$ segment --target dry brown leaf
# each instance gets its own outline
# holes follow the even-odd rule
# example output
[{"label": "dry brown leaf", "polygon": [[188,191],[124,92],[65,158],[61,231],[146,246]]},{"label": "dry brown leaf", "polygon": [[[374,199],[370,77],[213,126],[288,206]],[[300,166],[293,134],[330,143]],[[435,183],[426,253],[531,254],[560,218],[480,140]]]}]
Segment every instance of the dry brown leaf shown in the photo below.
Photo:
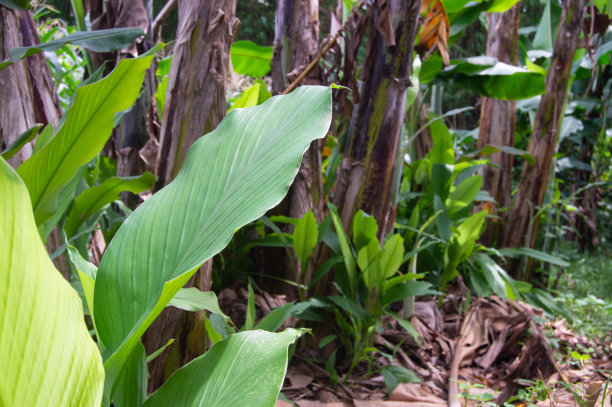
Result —
[{"label": "dry brown leaf", "polygon": [[394,390],[389,398],[389,401],[410,402],[410,406],[421,407],[438,407],[447,406],[446,401],[434,395],[430,389],[419,383],[400,383]]},{"label": "dry brown leaf", "polygon": [[422,0],[420,14],[425,13],[421,31],[419,35],[419,41],[415,48],[424,59],[436,46],[439,51],[445,66],[449,65],[450,61],[448,49],[449,28],[450,26],[447,14],[440,0]]}]

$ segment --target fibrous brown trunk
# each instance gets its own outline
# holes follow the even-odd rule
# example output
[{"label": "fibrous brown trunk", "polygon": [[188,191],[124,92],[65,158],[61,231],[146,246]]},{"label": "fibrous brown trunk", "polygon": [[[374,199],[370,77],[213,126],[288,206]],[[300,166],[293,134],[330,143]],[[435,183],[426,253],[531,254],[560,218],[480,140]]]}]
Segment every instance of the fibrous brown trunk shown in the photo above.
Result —
[{"label": "fibrous brown trunk", "polygon": [[341,215],[345,228],[349,225],[353,215],[359,208],[375,217],[379,225],[379,236],[383,236],[393,228],[395,213],[391,200],[393,184],[393,176],[403,120],[407,89],[410,84],[409,77],[412,65],[413,47],[418,26],[420,0],[380,0],[374,3],[375,10],[370,21],[370,34],[368,42],[366,62],[361,74],[360,104],[355,106],[356,110],[349,131],[349,147],[342,161],[334,201],[341,208]]},{"label": "fibrous brown trunk", "polygon": [[[513,155],[501,152],[496,152],[489,157],[492,165],[483,167],[481,173],[483,180],[483,187],[495,199],[495,204],[490,208],[492,213],[502,216],[501,221],[489,222],[486,229],[481,237],[481,242],[487,245],[492,245],[498,236],[503,236],[503,227],[507,212],[498,212],[497,208],[510,207],[511,201]],[[483,97],[482,102],[478,140],[477,144],[479,149],[488,145],[513,147],[516,119],[516,102]],[[511,9],[503,13],[488,13],[487,17],[489,30],[487,44],[487,55],[497,58],[501,62],[516,65],[518,61],[518,34],[520,7],[520,2]]]},{"label": "fibrous brown trunk", "polygon": [[[56,93],[55,85],[44,54],[40,53],[12,65],[0,71],[0,100],[5,101],[0,106],[0,150],[9,145],[27,129],[37,123],[57,125],[62,115],[62,108]],[[0,61],[9,57],[9,50],[14,47],[35,45],[40,43],[38,33],[29,11],[13,11],[0,6]],[[7,161],[15,168],[30,157],[33,151],[33,142],[27,144],[15,155]],[[56,228],[48,237],[47,249],[50,254],[62,245],[63,240],[59,232]],[[66,279],[70,279],[68,264],[63,254],[53,260],[55,265]]]},{"label": "fibrous brown trunk", "polygon": [[[152,102],[152,96],[155,91],[155,79],[154,68],[147,71],[140,96],[131,109],[123,115],[120,125],[113,131],[113,135],[106,149],[117,153],[117,176],[132,176],[142,174],[147,166],[139,156],[139,152],[152,138],[157,144],[157,136],[153,122],[155,114]],[[138,27],[149,33],[152,17],[143,0],[87,0],[86,6],[92,21],[92,30],[128,27]],[[91,53],[94,69],[98,69],[106,60],[105,73],[109,73],[121,59],[134,57],[147,51],[152,47],[152,41],[148,38],[137,40],[127,48],[116,52],[106,53]],[[122,198],[128,204],[133,207],[138,203],[138,199],[128,192],[122,192]]]},{"label": "fibrous brown trunk", "polygon": [[[319,42],[319,0],[279,0],[276,6],[274,51],[272,71],[273,89],[274,94],[280,94],[318,54]],[[294,182],[290,189],[286,199],[288,206],[287,214],[291,217],[302,217],[310,208],[321,221],[322,189],[320,143],[315,140],[304,156],[300,169]],[[306,85],[320,83],[318,69],[313,69],[301,83]]]},{"label": "fibrous brown trunk", "polygon": [[[43,53],[39,53],[0,71],[0,100],[4,101],[0,106],[0,150],[4,147],[9,145],[27,129],[37,123],[57,125],[62,113],[61,105],[57,96],[52,77]],[[9,58],[9,48],[35,45],[40,43],[37,31],[29,11],[13,11],[0,6],[0,61]],[[7,161],[15,168],[32,155],[33,143],[29,144]]]},{"label": "fibrous brown trunk", "polygon": [[[560,23],[551,62],[546,79],[546,86],[536,113],[533,130],[529,144],[528,152],[534,159],[534,164],[525,163],[509,222],[513,226],[507,229],[504,239],[503,245],[507,247],[533,246],[538,226],[538,220],[533,218],[533,227],[529,228],[533,215],[542,204],[547,187],[553,156],[555,152],[568,89],[568,83],[574,55],[581,30],[584,10],[586,4],[586,0],[564,0]],[[510,272],[516,277],[519,271],[515,269]]]},{"label": "fibrous brown trunk", "polygon": [[[229,69],[229,50],[239,23],[235,16],[236,0],[225,0],[213,2],[193,0],[179,1],[179,22],[165,105],[156,170],[158,178],[157,188],[163,187],[175,178],[190,147],[198,138],[216,128],[226,113],[225,85]],[[158,388],[169,375],[183,364],[200,355],[204,349],[203,336],[199,335],[198,340],[191,341],[194,332],[202,332],[202,320],[194,313],[185,313],[173,308],[166,308],[150,328],[143,341],[148,354],[160,348],[171,338],[176,338],[171,350],[172,357],[169,361],[169,352],[164,352],[150,364],[149,392]],[[196,286],[203,290],[210,289],[210,261],[198,272]]]},{"label": "fibrous brown trunk", "polygon": [[176,176],[191,145],[204,134],[216,128],[226,113],[225,84],[229,70],[229,50],[239,23],[235,16],[236,0],[226,0],[213,2],[190,0],[179,2],[179,24],[177,33],[160,137],[160,147],[157,164],[158,187],[164,186]]}]

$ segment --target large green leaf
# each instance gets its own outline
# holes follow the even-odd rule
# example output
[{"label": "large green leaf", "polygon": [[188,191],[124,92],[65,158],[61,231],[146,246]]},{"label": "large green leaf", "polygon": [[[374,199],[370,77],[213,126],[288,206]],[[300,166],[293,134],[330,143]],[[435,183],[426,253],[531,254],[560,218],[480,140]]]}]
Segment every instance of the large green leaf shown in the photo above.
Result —
[{"label": "large green leaf", "polygon": [[54,267],[39,237],[32,212],[27,189],[17,175],[4,160],[0,158],[0,259],[0,363],[2,370],[0,384],[0,406],[92,406],[100,404],[104,375],[100,354],[84,323],[81,302],[77,294]]},{"label": "large green leaf", "polygon": [[0,0],[0,5],[14,10],[24,9],[28,9],[30,6],[30,2],[27,0]]},{"label": "large green leaf", "polygon": [[251,41],[237,41],[232,44],[230,53],[233,67],[236,72],[244,75],[248,75],[254,77],[260,77],[266,75],[271,69],[271,62],[273,51],[273,47],[269,46],[261,46]]},{"label": "large green leaf", "polygon": [[302,156],[312,141],[325,135],[331,121],[331,89],[324,87],[303,87],[288,95],[273,97],[260,106],[232,111],[214,131],[201,138],[192,146],[176,179],[166,187],[143,203],[123,224],[109,245],[100,263],[95,286],[94,313],[98,337],[105,347],[104,358],[107,375],[106,392],[110,392],[123,364],[148,326],[202,263],[225,247],[237,229],[258,218],[281,201],[298,170]]},{"label": "large green leaf", "polygon": [[106,180],[101,184],[85,190],[74,200],[74,204],[67,217],[65,222],[64,229],[68,237],[73,236],[81,224],[87,219],[108,204],[113,202],[118,199],[121,192],[126,191],[137,193],[144,191],[152,187],[155,182],[155,177],[151,174],[146,172],[140,176],[128,177],[112,177]]},{"label": "large green leaf", "polygon": [[543,93],[545,86],[545,76],[539,73],[500,62],[490,57],[471,57],[464,60],[452,61],[452,66],[439,74],[443,78],[453,78],[458,85],[472,90],[480,94],[488,97],[506,100],[513,100],[529,98]]},{"label": "large green leaf", "polygon": [[88,49],[95,52],[106,52],[118,50],[127,47],[137,38],[146,34],[139,28],[115,28],[93,31],[79,31],[62,38],[44,43],[26,47],[19,47],[11,48],[9,52],[9,57],[0,63],[0,70],[20,60],[41,52],[48,51],[55,51],[68,44],[77,45]]},{"label": "large green leaf", "polygon": [[162,387],[158,390],[145,402],[144,407],[170,406],[193,407],[203,406],[210,407],[225,407],[229,406],[252,407],[274,406],[282,385],[286,371],[288,348],[301,334],[300,330],[289,329],[280,333],[272,333],[260,330],[243,332],[231,336],[217,343],[206,353],[175,372]]},{"label": "large green leaf", "polygon": [[168,305],[181,309],[194,312],[204,310],[215,313],[229,320],[229,317],[223,313],[220,308],[216,294],[211,291],[203,292],[194,287],[180,289],[172,299]]},{"label": "large green leaf", "polygon": [[90,161],[102,148],[110,136],[114,121],[115,114],[128,108],[134,103],[140,91],[146,69],[150,66],[153,55],[121,60],[113,71],[101,81],[81,87],[76,91],[74,102],[66,114],[63,122],[51,140],[38,152],[20,166],[17,171],[28,187],[37,224],[42,224],[53,216],[57,208],[58,193],[66,183],[72,179],[80,166]]}]

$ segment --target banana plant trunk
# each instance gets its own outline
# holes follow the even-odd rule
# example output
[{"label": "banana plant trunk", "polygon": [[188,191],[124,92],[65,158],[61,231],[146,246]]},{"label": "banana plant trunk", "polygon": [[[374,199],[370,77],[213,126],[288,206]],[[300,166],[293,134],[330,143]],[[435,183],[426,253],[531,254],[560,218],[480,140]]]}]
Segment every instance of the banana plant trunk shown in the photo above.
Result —
[{"label": "banana plant trunk", "polygon": [[[56,91],[52,76],[43,53],[39,53],[0,71],[0,100],[13,102],[0,104],[0,150],[14,142],[23,132],[37,123],[57,125],[62,114],[62,109]],[[40,43],[37,30],[29,11],[16,11],[0,6],[0,60],[8,59],[10,48],[35,45]],[[26,145],[8,161],[15,169],[32,155],[33,148],[33,142]]]},{"label": "banana plant trunk", "polygon": [[[319,0],[278,0],[276,9],[274,50],[272,67],[273,93],[280,94],[301,72],[317,56],[319,48]],[[318,219],[322,221],[322,179],[320,144],[318,140],[313,142],[303,158],[302,163],[296,178],[290,189],[286,199],[287,213],[290,217],[302,217],[310,208]],[[300,84],[309,85],[320,83],[318,70],[314,68]]]},{"label": "banana plant trunk", "polygon": [[409,76],[411,71],[413,51],[418,22],[421,0],[381,0],[374,2],[375,9],[369,22],[370,32],[367,47],[366,63],[361,72],[360,83],[360,104],[356,105],[349,131],[347,149],[339,170],[339,180],[333,202],[341,208],[341,216],[344,226],[347,230],[353,215],[357,210],[362,209],[376,218],[379,226],[379,236],[383,238],[393,227],[396,209],[391,202],[395,164],[404,116],[407,89],[410,84]]},{"label": "banana plant trunk", "polygon": [[[229,70],[230,48],[239,24],[236,16],[236,0],[225,0],[213,2],[193,0],[179,1],[179,20],[160,137],[160,146],[156,164],[157,189],[162,188],[175,178],[191,145],[200,137],[216,128],[226,113],[225,87]],[[148,353],[152,353],[167,343],[172,337],[176,340],[169,352],[165,351],[149,365],[150,369],[149,392],[157,389],[171,373],[187,362],[204,352],[202,321],[198,315],[186,313],[167,307],[145,335],[143,342]],[[195,285],[202,290],[210,290],[210,261],[200,269]],[[199,333],[197,340],[192,340],[195,331]]]},{"label": "banana plant trunk", "polygon": [[[157,141],[156,127],[153,122],[155,115],[154,107],[152,101],[155,90],[155,68],[147,71],[141,94],[131,109],[124,114],[118,127],[113,131],[113,135],[109,142],[115,144],[110,148],[105,149],[115,151],[117,160],[117,176],[131,176],[143,174],[147,166],[138,153],[150,140]],[[91,53],[92,60],[95,70],[107,61],[104,70],[106,74],[110,73],[120,59],[132,58],[149,50],[153,44],[150,38],[152,16],[150,7],[146,7],[143,0],[110,0],[103,2],[92,0],[87,0],[85,5],[89,13],[93,30],[127,27],[137,27],[150,34],[143,39],[139,39],[127,48],[116,52],[106,53]],[[139,202],[138,198],[128,192],[122,192],[122,200],[131,207],[136,206]]]},{"label": "banana plant trunk", "polygon": [[[525,163],[509,221],[512,227],[507,229],[502,246],[508,247],[533,246],[537,232],[539,220],[533,217],[543,202],[549,179],[553,157],[558,140],[568,89],[568,85],[574,56],[580,34],[586,0],[564,0],[560,23],[551,62],[546,79],[546,86],[537,110],[532,133],[527,152],[534,158],[534,164]],[[510,272],[515,278],[520,274],[517,265]]]},{"label": "banana plant trunk", "polygon": [[[29,57],[0,71],[0,100],[12,102],[0,104],[0,151],[13,142],[26,130],[37,123],[57,125],[62,115],[62,110],[53,79],[46,60],[44,54],[40,53]],[[41,43],[36,27],[29,11],[16,11],[0,6],[0,61],[8,57],[10,48],[35,45]],[[15,169],[32,155],[34,142],[29,142],[7,162]],[[57,227],[48,237],[47,250],[51,254],[64,243]],[[54,259],[54,264],[66,279],[70,278],[68,264],[63,254]]]},{"label": "banana plant trunk", "polygon": [[[499,212],[498,208],[511,207],[512,175],[513,155],[502,152],[496,152],[489,157],[492,165],[483,167],[481,173],[483,180],[483,188],[488,191],[495,201],[493,205],[489,208],[491,213],[498,215],[501,219],[489,222],[481,238],[481,242],[486,245],[493,245],[499,236],[503,236],[503,226],[507,218],[507,211]],[[482,102],[478,140],[477,145],[479,149],[489,145],[513,147],[516,119],[516,102],[483,97]],[[520,2],[504,13],[487,13],[487,20],[489,29],[487,43],[487,55],[497,58],[501,62],[512,65],[516,65],[518,61],[518,33],[520,9]]]}]

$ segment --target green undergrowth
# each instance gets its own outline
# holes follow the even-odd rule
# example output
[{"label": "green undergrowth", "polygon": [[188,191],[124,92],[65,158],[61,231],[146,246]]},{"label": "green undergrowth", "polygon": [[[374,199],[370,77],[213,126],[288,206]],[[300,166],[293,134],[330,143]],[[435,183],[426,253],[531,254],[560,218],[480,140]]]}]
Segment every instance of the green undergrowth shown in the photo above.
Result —
[{"label": "green undergrowth", "polygon": [[566,243],[564,248],[565,252],[570,254],[570,265],[559,278],[558,289],[558,297],[563,306],[572,311],[573,319],[568,322],[577,334],[583,335],[597,343],[604,343],[612,339],[612,273],[612,247],[608,244],[597,248],[591,252],[579,252],[575,246]]}]

